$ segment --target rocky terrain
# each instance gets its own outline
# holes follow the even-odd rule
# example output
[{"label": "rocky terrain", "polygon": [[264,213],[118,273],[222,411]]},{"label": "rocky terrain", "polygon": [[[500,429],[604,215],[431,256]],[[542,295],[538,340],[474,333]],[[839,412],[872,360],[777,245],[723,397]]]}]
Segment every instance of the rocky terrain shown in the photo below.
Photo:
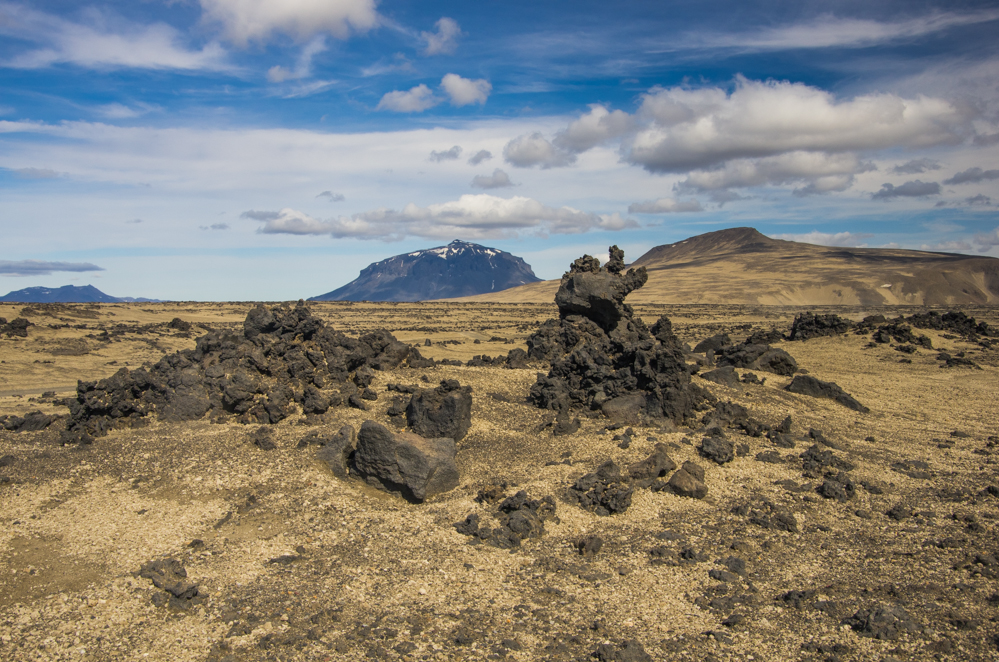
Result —
[{"label": "rocky terrain", "polygon": [[553,304],[121,304],[0,306],[0,518],[0,659],[23,660],[860,660],[991,660],[999,654],[999,578],[996,395],[999,315],[991,308],[673,306],[627,303],[647,287],[647,275],[613,247],[608,265],[580,257],[561,280]]},{"label": "rocky terrain", "polygon": [[394,256],[372,264],[362,270],[357,279],[333,291],[311,298],[312,301],[421,301],[460,297],[499,291],[539,281],[531,268],[523,259],[506,252],[472,243],[456,240],[444,246]]},{"label": "rocky terrain", "polygon": [[[677,243],[656,246],[637,258],[632,266],[646,268],[649,278],[647,285],[631,297],[631,303],[682,303],[796,306],[836,305],[882,306],[887,305],[994,305],[999,303],[999,258],[901,249],[831,247],[770,238],[751,228],[732,228],[690,237]],[[560,281],[544,281],[492,294],[479,295],[471,300],[512,303],[552,301]]]}]

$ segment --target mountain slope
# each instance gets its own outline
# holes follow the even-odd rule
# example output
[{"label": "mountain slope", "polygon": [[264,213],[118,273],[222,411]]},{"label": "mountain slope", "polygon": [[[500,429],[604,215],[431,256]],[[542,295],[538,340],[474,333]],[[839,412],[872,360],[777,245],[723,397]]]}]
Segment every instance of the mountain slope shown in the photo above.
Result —
[{"label": "mountain slope", "polygon": [[[91,285],[81,286],[66,285],[58,288],[31,287],[11,292],[0,298],[0,302],[47,303],[118,303],[126,300],[105,294]],[[134,301],[137,299],[128,299]]]},{"label": "mountain slope", "polygon": [[361,271],[358,278],[338,289],[309,299],[313,301],[417,301],[461,297],[504,290],[513,287],[539,281],[524,260],[509,253],[471,243],[456,240],[445,246],[395,256],[372,264]]},{"label": "mountain slope", "polygon": [[[734,228],[699,235],[679,242],[655,247],[636,259],[631,266],[645,266],[649,273],[648,284],[630,295],[627,301],[638,303],[762,304],[771,305],[938,305],[999,303],[999,259],[913,250],[829,247],[769,238],[752,228]],[[475,297],[479,301],[551,302],[559,281],[548,281],[498,294]]]}]

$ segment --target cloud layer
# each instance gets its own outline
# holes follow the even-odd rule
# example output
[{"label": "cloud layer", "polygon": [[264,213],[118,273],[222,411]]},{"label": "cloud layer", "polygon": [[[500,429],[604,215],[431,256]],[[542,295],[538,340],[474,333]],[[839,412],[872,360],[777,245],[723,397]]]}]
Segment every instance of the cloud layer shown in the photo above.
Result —
[{"label": "cloud layer", "polygon": [[535,234],[578,234],[593,230],[618,230],[637,227],[636,223],[617,214],[601,215],[587,213],[570,207],[549,207],[533,199],[524,197],[501,198],[487,194],[467,194],[457,200],[421,207],[410,202],[400,211],[384,208],[326,220],[317,219],[300,211],[288,208],[276,212],[264,211],[246,211],[241,217],[263,223],[258,232],[266,234],[328,235],[337,238],[376,239],[391,241],[412,237],[443,239],[461,237],[467,239],[486,239],[509,238],[526,231]]},{"label": "cloud layer", "polygon": [[378,19],[374,0],[282,0],[278,2],[271,0],[199,0],[207,19],[220,23],[227,38],[237,45],[245,46],[249,41],[265,41],[277,32],[301,40],[306,40],[318,34],[327,33],[344,40],[353,32],[365,32],[377,25]]},{"label": "cloud layer", "polygon": [[46,261],[24,260],[22,261],[0,261],[0,275],[15,276],[38,276],[49,275],[55,272],[82,272],[105,271],[102,267],[89,263],[54,262]]}]

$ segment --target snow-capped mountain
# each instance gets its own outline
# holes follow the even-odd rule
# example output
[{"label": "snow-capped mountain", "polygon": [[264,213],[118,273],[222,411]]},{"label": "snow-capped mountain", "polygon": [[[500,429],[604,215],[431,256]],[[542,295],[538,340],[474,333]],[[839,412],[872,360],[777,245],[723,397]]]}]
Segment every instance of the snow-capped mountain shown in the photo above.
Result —
[{"label": "snow-capped mountain", "polygon": [[525,284],[540,281],[523,259],[506,252],[472,243],[456,240],[447,245],[395,256],[372,264],[362,270],[358,278],[344,286],[328,293],[309,299],[315,301],[418,301],[459,297],[494,292]]}]

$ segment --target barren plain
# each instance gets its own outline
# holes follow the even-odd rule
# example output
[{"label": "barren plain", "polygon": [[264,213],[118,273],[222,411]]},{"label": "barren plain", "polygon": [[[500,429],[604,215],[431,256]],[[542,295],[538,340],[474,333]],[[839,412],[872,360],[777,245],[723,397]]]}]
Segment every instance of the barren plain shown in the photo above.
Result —
[{"label": "barren plain", "polygon": [[[646,421],[617,427],[601,415],[583,416],[578,431],[554,436],[551,413],[531,405],[526,396],[545,364],[535,361],[524,368],[454,365],[376,371],[367,411],[340,405],[321,417],[292,415],[273,426],[273,450],[251,443],[258,426],[205,420],[175,423],[150,418],[144,426],[114,430],[90,444],[60,445],[59,421],[40,431],[0,431],[0,654],[3,660],[640,660],[978,660],[999,658],[999,477],[999,348],[944,331],[919,330],[933,345],[898,351],[899,342],[871,343],[870,332],[774,343],[812,376],[834,382],[870,409],[868,413],[784,390],[792,378],[755,370],[730,386],[691,378],[718,399],[744,405],[755,419],[775,428],[790,415],[793,449],[727,429],[739,455],[721,465],[700,455],[704,430]],[[251,304],[164,304],[0,305],[0,317],[29,319],[27,337],[0,336],[0,415],[67,414],[78,380],[97,380],[189,347],[210,330],[240,331]],[[373,420],[389,425],[390,384],[435,385],[448,378],[472,387],[472,426],[456,451],[461,484],[452,490],[416,504],[331,473],[306,435]],[[438,302],[418,304],[310,303],[313,314],[349,336],[383,328],[438,361],[505,354],[557,313],[554,305]],[[568,496],[568,487],[610,458],[623,468],[649,456],[660,443],[678,466],[690,460],[704,468],[705,499],[686,498],[665,490],[635,489],[628,509],[605,517],[583,509]],[[737,342],[757,330],[787,332],[799,308],[774,306],[658,305],[638,302],[634,310],[650,326],[664,313],[688,346],[725,331]],[[551,496],[557,506],[542,535],[505,550],[460,533],[454,526],[474,513],[485,523],[498,519],[496,498],[523,490],[531,500]],[[139,571],[146,563],[175,559],[197,590],[196,599],[174,600]],[[842,306],[822,310],[858,321],[869,314],[908,315],[923,309]],[[833,494],[822,487],[832,466],[851,477],[849,491]],[[963,312],[996,326],[997,309],[964,307]],[[941,350],[977,364],[943,368]],[[817,468],[801,457],[813,448],[830,462]]]}]

